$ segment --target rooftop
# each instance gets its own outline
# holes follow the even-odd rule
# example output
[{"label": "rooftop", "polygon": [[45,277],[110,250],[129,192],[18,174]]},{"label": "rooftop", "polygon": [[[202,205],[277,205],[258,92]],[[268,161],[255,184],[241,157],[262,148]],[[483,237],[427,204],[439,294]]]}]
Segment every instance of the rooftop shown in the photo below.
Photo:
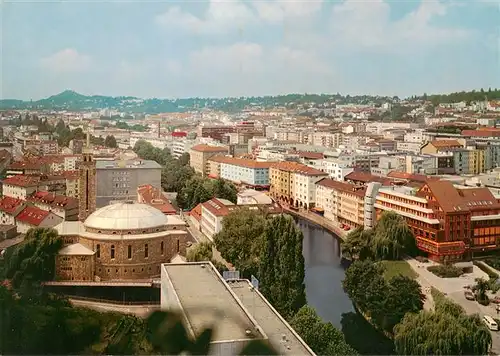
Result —
[{"label": "rooftop", "polygon": [[20,207],[24,204],[24,201],[19,199],[14,198],[9,196],[5,196],[1,198],[0,199],[0,211],[4,212],[11,215],[17,212]]},{"label": "rooftop", "polygon": [[162,168],[156,161],[148,160],[123,160],[119,161],[105,160],[100,160],[96,159],[96,169],[147,169]]},{"label": "rooftop", "polygon": [[57,253],[60,255],[75,255],[79,256],[84,255],[93,255],[96,253],[87,247],[79,243],[75,243],[64,247]]},{"label": "rooftop", "polygon": [[236,205],[229,201],[224,199],[214,198],[213,198],[203,203],[202,202],[202,206],[216,216],[224,216],[228,215],[231,211],[238,208]]},{"label": "rooftop", "polygon": [[183,263],[181,264],[163,264],[162,266],[172,285],[191,330],[195,335],[199,335],[205,328],[215,324],[216,328],[215,336],[212,341],[224,341],[250,339],[246,334],[246,329],[251,330],[258,339],[262,337],[248,313],[219,274],[209,263]]},{"label": "rooftop", "polygon": [[319,170],[313,168],[306,165],[294,162],[288,161],[284,161],[273,164],[272,167],[279,170],[291,172],[300,174],[304,175],[315,176],[323,176],[321,175],[327,176],[328,174]]},{"label": "rooftop", "polygon": [[78,208],[78,200],[75,198],[62,195],[57,195],[53,193],[45,191],[38,191],[32,195],[27,198],[27,202],[28,201],[35,203],[41,203],[50,206],[54,208],[60,208],[65,210],[69,210]]},{"label": "rooftop", "polygon": [[201,152],[227,152],[227,147],[221,146],[212,146],[204,144],[199,144],[192,147],[191,150]]},{"label": "rooftop", "polygon": [[29,225],[38,226],[48,215],[49,217],[50,212],[40,209],[34,206],[27,206],[17,215],[16,220]]},{"label": "rooftop", "polygon": [[344,182],[337,181],[329,178],[325,178],[321,180],[317,183],[317,184],[324,187],[356,195],[360,197],[364,197],[366,191],[366,187],[361,187],[356,185]]},{"label": "rooftop", "polygon": [[212,161],[219,162],[217,163],[232,165],[237,166],[254,169],[260,169],[271,168],[269,167],[276,162],[262,161],[258,161],[250,159],[244,158],[240,158],[225,156],[216,156],[209,159]]}]

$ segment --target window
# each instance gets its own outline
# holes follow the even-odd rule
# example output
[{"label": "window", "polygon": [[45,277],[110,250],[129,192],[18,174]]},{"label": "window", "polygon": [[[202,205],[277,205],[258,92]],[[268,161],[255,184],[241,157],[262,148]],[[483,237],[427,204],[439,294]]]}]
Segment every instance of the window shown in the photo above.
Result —
[{"label": "window", "polygon": [[180,242],[181,241],[177,240],[177,252],[181,251],[180,250]]},{"label": "window", "polygon": [[128,259],[131,259],[132,257],[132,246],[130,245],[128,245]]},{"label": "window", "polygon": [[165,254],[164,253],[164,243],[163,240],[160,244],[160,247],[161,255]]},{"label": "window", "polygon": [[96,257],[99,258],[100,258],[100,244],[97,244],[96,247]]},{"label": "window", "polygon": [[111,259],[114,259],[115,257],[115,246],[113,245],[111,245],[111,252],[110,250]]},{"label": "window", "polygon": [[145,244],[144,255],[145,258],[148,258],[149,252],[148,248],[148,244]]}]

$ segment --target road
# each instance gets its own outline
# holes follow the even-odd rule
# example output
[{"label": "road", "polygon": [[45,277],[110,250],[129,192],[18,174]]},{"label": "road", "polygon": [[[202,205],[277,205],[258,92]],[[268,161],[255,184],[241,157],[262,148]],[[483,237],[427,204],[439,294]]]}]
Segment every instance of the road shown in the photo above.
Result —
[{"label": "road", "polygon": [[[187,224],[187,229],[188,231],[197,243],[202,242],[208,242],[213,243],[213,241],[212,241],[202,233],[192,224],[191,219],[189,216],[184,216],[184,220],[188,225]],[[222,263],[227,266],[231,271],[235,268],[229,263],[221,256],[219,251],[213,246],[212,248],[213,258],[217,261]]]},{"label": "road", "polygon": [[[500,317],[495,310],[495,306],[493,303],[488,306],[481,305],[475,301],[470,301],[465,298],[464,293],[464,286],[475,284],[475,278],[480,278],[489,279],[488,275],[477,267],[473,265],[473,272],[462,276],[458,278],[441,278],[428,271],[427,267],[431,266],[434,262],[425,263],[421,263],[413,259],[406,260],[419,276],[417,279],[421,284],[423,288],[431,286],[437,289],[446,295],[455,302],[463,307],[467,314],[489,315],[495,318]],[[491,332],[492,336],[492,343],[491,352],[500,356],[500,332]]]}]

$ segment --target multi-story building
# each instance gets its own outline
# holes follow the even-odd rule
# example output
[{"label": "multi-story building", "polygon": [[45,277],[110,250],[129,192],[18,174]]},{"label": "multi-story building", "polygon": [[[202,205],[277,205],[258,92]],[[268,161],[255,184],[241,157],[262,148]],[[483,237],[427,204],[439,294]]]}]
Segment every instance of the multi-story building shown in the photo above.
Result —
[{"label": "multi-story building", "polygon": [[216,155],[223,155],[227,153],[227,147],[221,146],[211,146],[203,144],[198,144],[200,145],[193,146],[190,151],[190,165],[196,172],[202,174],[204,177],[210,173],[210,168],[208,162],[210,158]]},{"label": "multi-story building", "polygon": [[270,195],[275,199],[286,203],[292,206],[299,207],[309,208],[314,207],[316,195],[316,183],[320,180],[328,176],[328,174],[321,171],[296,162],[280,162],[271,166],[270,171]]},{"label": "multi-story building", "polygon": [[485,172],[485,150],[469,149],[461,149],[453,152],[454,167],[457,174],[479,174]]},{"label": "multi-story building", "polygon": [[84,152],[82,160],[78,163],[78,173],[79,171],[78,183],[79,216],[79,220],[83,221],[96,210],[96,195],[97,185],[96,162],[91,154],[85,153]]},{"label": "multi-story building", "polygon": [[222,219],[238,207],[228,200],[214,198],[210,200],[201,204],[201,217],[200,226],[201,232],[207,236],[211,241],[215,234],[222,230]]},{"label": "multi-story building", "polygon": [[423,145],[420,151],[423,154],[432,154],[448,152],[452,152],[456,150],[462,149],[464,147],[459,141],[455,140],[434,140]]},{"label": "multi-story building", "polygon": [[422,187],[416,188],[396,186],[379,188],[374,207],[378,219],[384,211],[393,211],[404,217],[415,237],[419,249],[428,253],[430,258],[437,261],[458,260],[471,257],[475,253],[500,249],[500,204],[488,188],[456,188],[450,181],[428,180]]},{"label": "multi-story building", "polygon": [[316,202],[315,209],[324,212],[324,216],[339,223],[346,224],[352,227],[364,226],[364,202],[366,189],[365,187],[325,178],[316,183]]},{"label": "multi-story building", "polygon": [[[161,189],[161,167],[157,162],[148,160],[111,161],[103,160],[96,160],[96,178],[97,184],[96,203],[98,208],[107,205],[112,201],[129,200],[136,200],[137,196],[137,188],[142,185],[149,184],[157,189]],[[79,195],[82,191],[80,187]]]},{"label": "multi-story building", "polygon": [[267,188],[269,185],[269,168],[275,162],[261,162],[249,159],[220,156],[215,156],[209,159],[209,176],[215,178],[221,178],[232,182],[236,184],[240,184],[252,187],[256,187]]},{"label": "multi-story building", "polygon": [[64,219],[50,211],[43,210],[34,206],[28,205],[15,217],[17,229],[19,233],[25,233],[32,228],[53,227],[60,224]]},{"label": "multi-story building", "polygon": [[28,202],[40,209],[51,212],[60,217],[66,221],[78,221],[79,211],[78,212],[79,204],[77,199],[75,198],[59,195],[45,191],[38,191],[32,195],[27,198],[27,202]]},{"label": "multi-story building", "polygon": [[11,197],[17,199],[26,200],[27,197],[31,195],[36,191],[38,187],[40,182],[40,176],[20,175],[16,175],[11,177],[7,178],[2,181],[3,191],[3,196]]},{"label": "multi-story building", "polygon": [[24,200],[13,198],[9,196],[3,196],[0,200],[0,225],[15,225],[16,223],[15,219],[18,214],[23,210],[26,205],[26,203]]}]

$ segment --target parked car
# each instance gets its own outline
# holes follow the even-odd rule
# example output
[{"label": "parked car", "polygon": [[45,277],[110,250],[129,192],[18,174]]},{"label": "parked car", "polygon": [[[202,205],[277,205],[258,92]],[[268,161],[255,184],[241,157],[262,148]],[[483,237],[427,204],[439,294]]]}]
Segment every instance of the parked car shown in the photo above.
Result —
[{"label": "parked car", "polygon": [[494,298],[490,300],[491,302],[496,304],[500,304],[500,296],[495,296]]},{"label": "parked car", "polygon": [[471,290],[467,289],[465,290],[464,291],[464,295],[467,300],[475,300],[475,296],[473,292]]}]

